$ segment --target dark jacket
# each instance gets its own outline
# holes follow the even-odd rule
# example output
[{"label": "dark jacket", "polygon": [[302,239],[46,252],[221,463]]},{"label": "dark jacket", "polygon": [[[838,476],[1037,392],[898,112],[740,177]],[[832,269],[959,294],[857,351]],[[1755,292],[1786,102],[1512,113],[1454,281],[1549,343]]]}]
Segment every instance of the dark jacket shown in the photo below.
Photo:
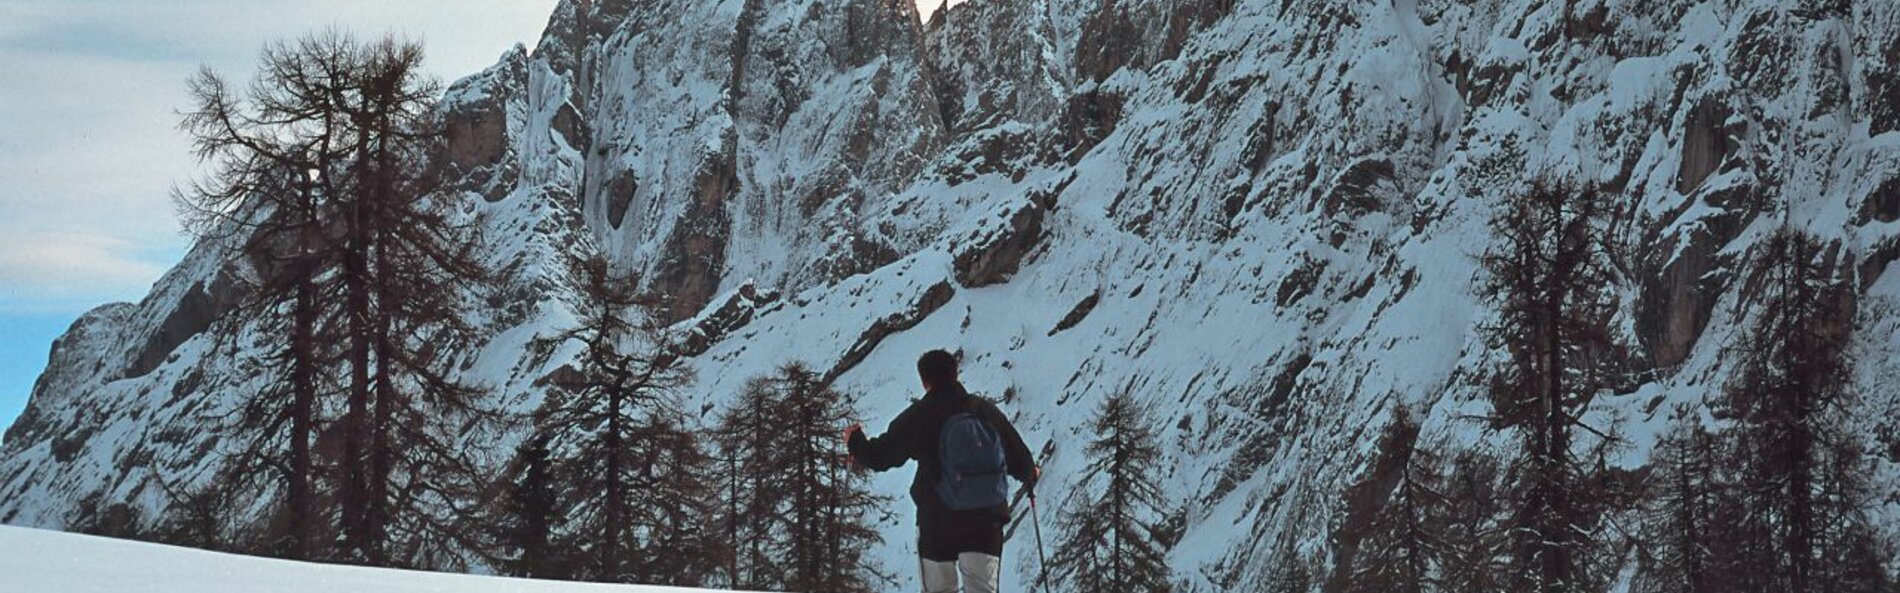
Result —
[{"label": "dark jacket", "polygon": [[1007,470],[1010,476],[1027,485],[1035,479],[1035,467],[1032,454],[1015,428],[993,403],[983,398],[971,395],[959,384],[953,383],[932,390],[897,416],[882,435],[868,439],[861,433],[854,433],[847,447],[853,458],[865,467],[877,471],[892,469],[914,459],[918,465],[910,491],[911,497],[918,509],[918,523],[926,527],[932,522],[971,522],[991,520],[999,526],[1010,519],[1011,511],[1007,503],[993,508],[970,511],[956,511],[946,507],[934,490],[941,474],[940,450],[940,432],[943,425],[951,416],[966,411],[977,413],[1002,435]]}]

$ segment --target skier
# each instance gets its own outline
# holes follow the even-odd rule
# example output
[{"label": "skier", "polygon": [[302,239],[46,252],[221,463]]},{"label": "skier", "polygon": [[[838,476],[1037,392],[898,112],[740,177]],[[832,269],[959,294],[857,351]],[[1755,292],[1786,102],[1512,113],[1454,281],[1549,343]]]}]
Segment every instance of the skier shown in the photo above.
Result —
[{"label": "skier", "polygon": [[918,467],[909,493],[917,507],[918,547],[925,593],[957,592],[960,573],[964,593],[995,593],[998,589],[1004,528],[1011,516],[1005,474],[1032,490],[1041,473],[1018,432],[992,402],[968,393],[958,379],[958,360],[947,351],[933,350],[922,355],[916,364],[926,394],[897,416],[883,435],[868,439],[858,424],[846,429],[844,436],[852,461],[874,471],[890,470],[915,459]]}]

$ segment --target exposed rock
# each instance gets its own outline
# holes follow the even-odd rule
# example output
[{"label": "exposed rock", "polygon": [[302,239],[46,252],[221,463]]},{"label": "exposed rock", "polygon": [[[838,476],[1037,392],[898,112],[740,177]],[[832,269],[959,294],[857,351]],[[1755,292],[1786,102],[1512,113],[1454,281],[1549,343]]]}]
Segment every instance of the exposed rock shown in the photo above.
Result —
[{"label": "exposed rock", "polygon": [[1863,199],[1858,216],[1858,223],[1863,224],[1870,220],[1885,223],[1893,222],[1900,219],[1900,174],[1883,181]]},{"label": "exposed rock", "polygon": [[238,286],[226,276],[220,275],[209,285],[201,283],[185,293],[176,306],[159,324],[147,338],[144,345],[133,354],[131,364],[127,369],[125,377],[136,377],[149,373],[162,364],[177,347],[210,327],[213,322],[236,305],[244,296]]},{"label": "exposed rock", "polygon": [[1676,179],[1676,188],[1679,193],[1686,195],[1695,191],[1709,175],[1716,171],[1736,149],[1724,126],[1732,112],[1720,102],[1706,97],[1690,111],[1684,125],[1681,163]]},{"label": "exposed rock", "polygon": [[1609,6],[1602,0],[1594,0],[1587,2],[1579,2],[1571,6],[1571,13],[1566,17],[1567,32],[1572,39],[1587,39],[1595,37],[1606,37],[1614,35],[1615,29]]},{"label": "exposed rock", "polygon": [[[1069,82],[1069,65],[1060,61],[1064,51],[1062,38],[1050,16],[1050,7],[1040,0],[996,2],[965,2],[933,16],[926,28],[926,41],[932,77],[946,126],[958,133],[983,129],[1009,121],[1040,123],[1054,116],[1062,106]],[[1007,35],[996,35],[994,31],[1012,31]]]},{"label": "exposed rock", "polygon": [[906,310],[893,313],[872,323],[840,357],[837,362],[824,376],[822,383],[829,384],[841,375],[863,362],[883,340],[894,334],[914,327],[949,302],[956,294],[955,288],[945,281],[933,285],[910,306]]},{"label": "exposed rock", "polygon": [[[448,90],[444,104],[443,120],[447,161],[452,173],[470,188],[485,187],[491,179],[486,179],[479,173],[485,169],[502,165],[509,155],[514,131],[510,129],[509,105],[519,98],[517,89],[525,88],[527,80],[527,57],[525,48],[518,46],[502,57],[501,62],[480,74],[458,82]],[[496,173],[491,171],[486,177],[493,177]]]},{"label": "exposed rock", "polygon": [[1893,262],[1900,259],[1900,236],[1881,241],[1863,257],[1857,268],[1857,275],[1860,281],[1859,289],[1865,291],[1881,278]]},{"label": "exposed rock", "polygon": [[1048,333],[1049,337],[1070,329],[1080,324],[1099,304],[1102,296],[1099,290],[1082,300],[1065,315]]},{"label": "exposed rock", "polygon": [[1075,162],[1115,131],[1122,117],[1123,98],[1118,95],[1097,89],[1071,95],[1058,118],[1047,160],[1055,161]]},{"label": "exposed rock", "polygon": [[[834,9],[845,11],[844,18],[835,20],[842,30],[829,31],[825,38],[842,41],[826,44],[833,53],[832,59],[846,69],[860,67],[894,54],[899,54],[912,63],[923,63],[922,49],[923,31],[913,2],[874,0],[859,0],[834,3],[814,3],[811,10],[818,12]],[[822,22],[828,20],[817,13],[807,18]]]},{"label": "exposed rock", "polygon": [[1651,363],[1660,369],[1680,364],[1688,355],[1705,328],[1714,305],[1709,279],[1704,276],[1715,268],[1714,253],[1720,246],[1707,228],[1699,228],[1690,233],[1675,258],[1662,267],[1660,275],[1645,281],[1639,307],[1637,333],[1649,352]]},{"label": "exposed rock", "polygon": [[700,314],[680,343],[679,354],[688,357],[697,356],[704,353],[713,345],[749,324],[762,309],[778,301],[780,295],[774,291],[761,290],[753,283],[748,282],[728,293],[724,299],[707,307],[706,311]]},{"label": "exposed rock", "polygon": [[1301,264],[1291,273],[1282,278],[1276,292],[1275,302],[1277,306],[1284,308],[1294,304],[1312,293],[1327,268],[1325,262],[1317,259],[1305,258]]},{"label": "exposed rock", "polygon": [[607,221],[613,228],[618,229],[622,227],[629,209],[640,189],[640,184],[630,171],[622,171],[617,173],[613,180],[607,184],[603,190],[607,208]]},{"label": "exposed rock", "polygon": [[1396,171],[1391,161],[1381,158],[1368,158],[1356,161],[1342,170],[1335,179],[1332,190],[1327,195],[1322,205],[1322,213],[1328,217],[1341,218],[1357,217],[1372,212],[1383,211],[1387,200],[1401,193],[1401,189],[1397,186]]},{"label": "exposed rock", "polygon": [[857,263],[857,273],[863,273],[883,267],[899,260],[902,256],[895,246],[879,237],[874,237],[857,234],[852,237],[852,261]]},{"label": "exposed rock", "polygon": [[959,158],[946,160],[940,173],[950,185],[954,186],[985,175],[1000,175],[1018,182],[1031,166],[1035,164],[1033,160],[1025,157],[1035,152],[1035,142],[1042,136],[1027,128],[993,128],[972,133],[951,149],[957,152]]},{"label": "exposed rock", "polygon": [[552,121],[551,129],[563,139],[569,147],[580,149],[589,146],[588,133],[578,108],[572,103],[567,103],[562,105]]},{"label": "exposed rock", "polygon": [[666,321],[671,322],[686,318],[703,308],[716,293],[723,274],[731,223],[726,204],[739,187],[732,153],[709,155],[696,177],[692,199],[665,247],[647,290],[667,297]]},{"label": "exposed rock", "polygon": [[1738,37],[1729,48],[1727,59],[1722,61],[1731,75],[1743,86],[1759,94],[1772,94],[1781,92],[1788,87],[1795,73],[1787,65],[1796,62],[1797,44],[1790,34],[1791,29],[1785,17],[1786,9],[1762,8],[1747,14],[1747,20],[1738,30]]},{"label": "exposed rock", "polygon": [[1005,282],[1020,268],[1043,234],[1044,208],[1036,203],[1026,201],[1010,215],[1004,225],[987,229],[968,239],[955,256],[956,277],[963,286],[974,288]]},{"label": "exposed rock", "polygon": [[1730,188],[1703,198],[1708,204],[1722,208],[1723,214],[1703,219],[1677,236],[1667,237],[1659,244],[1643,251],[1642,265],[1647,269],[1637,301],[1636,333],[1649,355],[1649,363],[1658,368],[1669,368],[1681,363],[1692,351],[1709,322],[1713,308],[1731,277],[1726,271],[1732,259],[1720,253],[1755,218],[1761,207],[1760,198],[1751,187]]},{"label": "exposed rock", "polygon": [[1094,12],[1083,24],[1076,52],[1076,71],[1082,79],[1104,81],[1123,68],[1145,69],[1155,64],[1174,59],[1182,50],[1193,34],[1225,17],[1233,11],[1236,0],[1109,0],[1103,9]]},{"label": "exposed rock", "polygon": [[1884,44],[1883,64],[1869,66],[1867,77],[1870,128],[1869,133],[1875,135],[1900,130],[1900,32],[1889,29],[1887,33],[1889,37]]}]

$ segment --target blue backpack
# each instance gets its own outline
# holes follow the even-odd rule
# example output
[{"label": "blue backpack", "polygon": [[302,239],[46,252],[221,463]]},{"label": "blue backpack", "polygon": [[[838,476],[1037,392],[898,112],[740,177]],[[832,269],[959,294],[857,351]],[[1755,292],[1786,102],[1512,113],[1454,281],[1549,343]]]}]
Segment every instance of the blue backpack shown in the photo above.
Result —
[{"label": "blue backpack", "polygon": [[993,508],[1007,503],[1006,461],[999,432],[974,413],[964,412],[953,415],[945,422],[940,433],[941,474],[935,488],[940,498],[950,509],[961,511]]}]

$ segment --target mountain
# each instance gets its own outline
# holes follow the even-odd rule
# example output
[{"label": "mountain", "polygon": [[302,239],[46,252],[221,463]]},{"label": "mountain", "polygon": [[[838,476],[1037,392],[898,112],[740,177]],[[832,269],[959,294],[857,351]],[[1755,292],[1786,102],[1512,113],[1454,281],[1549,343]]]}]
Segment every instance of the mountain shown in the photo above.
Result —
[{"label": "mountain", "polygon": [[[1192,592],[1251,588],[1288,570],[1325,571],[1331,533],[1355,514],[1344,492],[1368,472],[1397,405],[1421,417],[1421,442],[1446,449],[1512,454],[1518,438],[1487,424],[1489,383],[1504,359],[1478,333],[1497,313],[1475,292],[1491,214],[1538,178],[1566,178],[1614,197],[1615,331],[1635,347],[1628,384],[1593,401],[1586,419],[1625,439],[1603,463],[1637,472],[1676,417],[1704,418],[1736,367],[1756,301],[1743,268],[1774,228],[1793,225],[1834,243],[1855,274],[1853,407],[1844,414],[1876,460],[1869,481],[1886,492],[1873,522],[1900,535],[1900,338],[1900,274],[1887,275],[1900,243],[1900,3],[1835,0],[1534,0],[1323,2],[1208,0],[970,0],[922,23],[908,0],[567,0],[558,7],[541,42],[451,86],[444,99],[458,187],[494,242],[491,263],[513,279],[464,311],[489,337],[463,376],[495,387],[495,407],[531,410],[561,360],[529,344],[566,323],[575,292],[564,259],[597,250],[640,272],[642,288],[671,297],[670,318],[696,332],[694,404],[718,405],[775,364],[801,359],[864,397],[865,419],[881,424],[915,396],[912,362],[929,347],[961,347],[970,388],[997,397],[1047,459],[1051,485],[1078,477],[1089,410],[1110,393],[1131,391],[1162,418],[1167,492],[1183,506],[1171,563]],[[222,267],[230,242],[203,241],[140,302],[96,308],[60,339],[0,457],[0,522],[132,534],[166,512],[166,486],[208,479],[231,435],[198,429],[255,380],[256,362],[220,352],[203,331],[238,299]],[[908,505],[895,504],[883,557],[902,575],[911,561]],[[498,459],[514,449],[516,435],[470,435],[468,448]],[[1024,582],[1034,565],[1018,550],[1004,580]],[[908,478],[883,474],[875,487],[899,496]]]}]

